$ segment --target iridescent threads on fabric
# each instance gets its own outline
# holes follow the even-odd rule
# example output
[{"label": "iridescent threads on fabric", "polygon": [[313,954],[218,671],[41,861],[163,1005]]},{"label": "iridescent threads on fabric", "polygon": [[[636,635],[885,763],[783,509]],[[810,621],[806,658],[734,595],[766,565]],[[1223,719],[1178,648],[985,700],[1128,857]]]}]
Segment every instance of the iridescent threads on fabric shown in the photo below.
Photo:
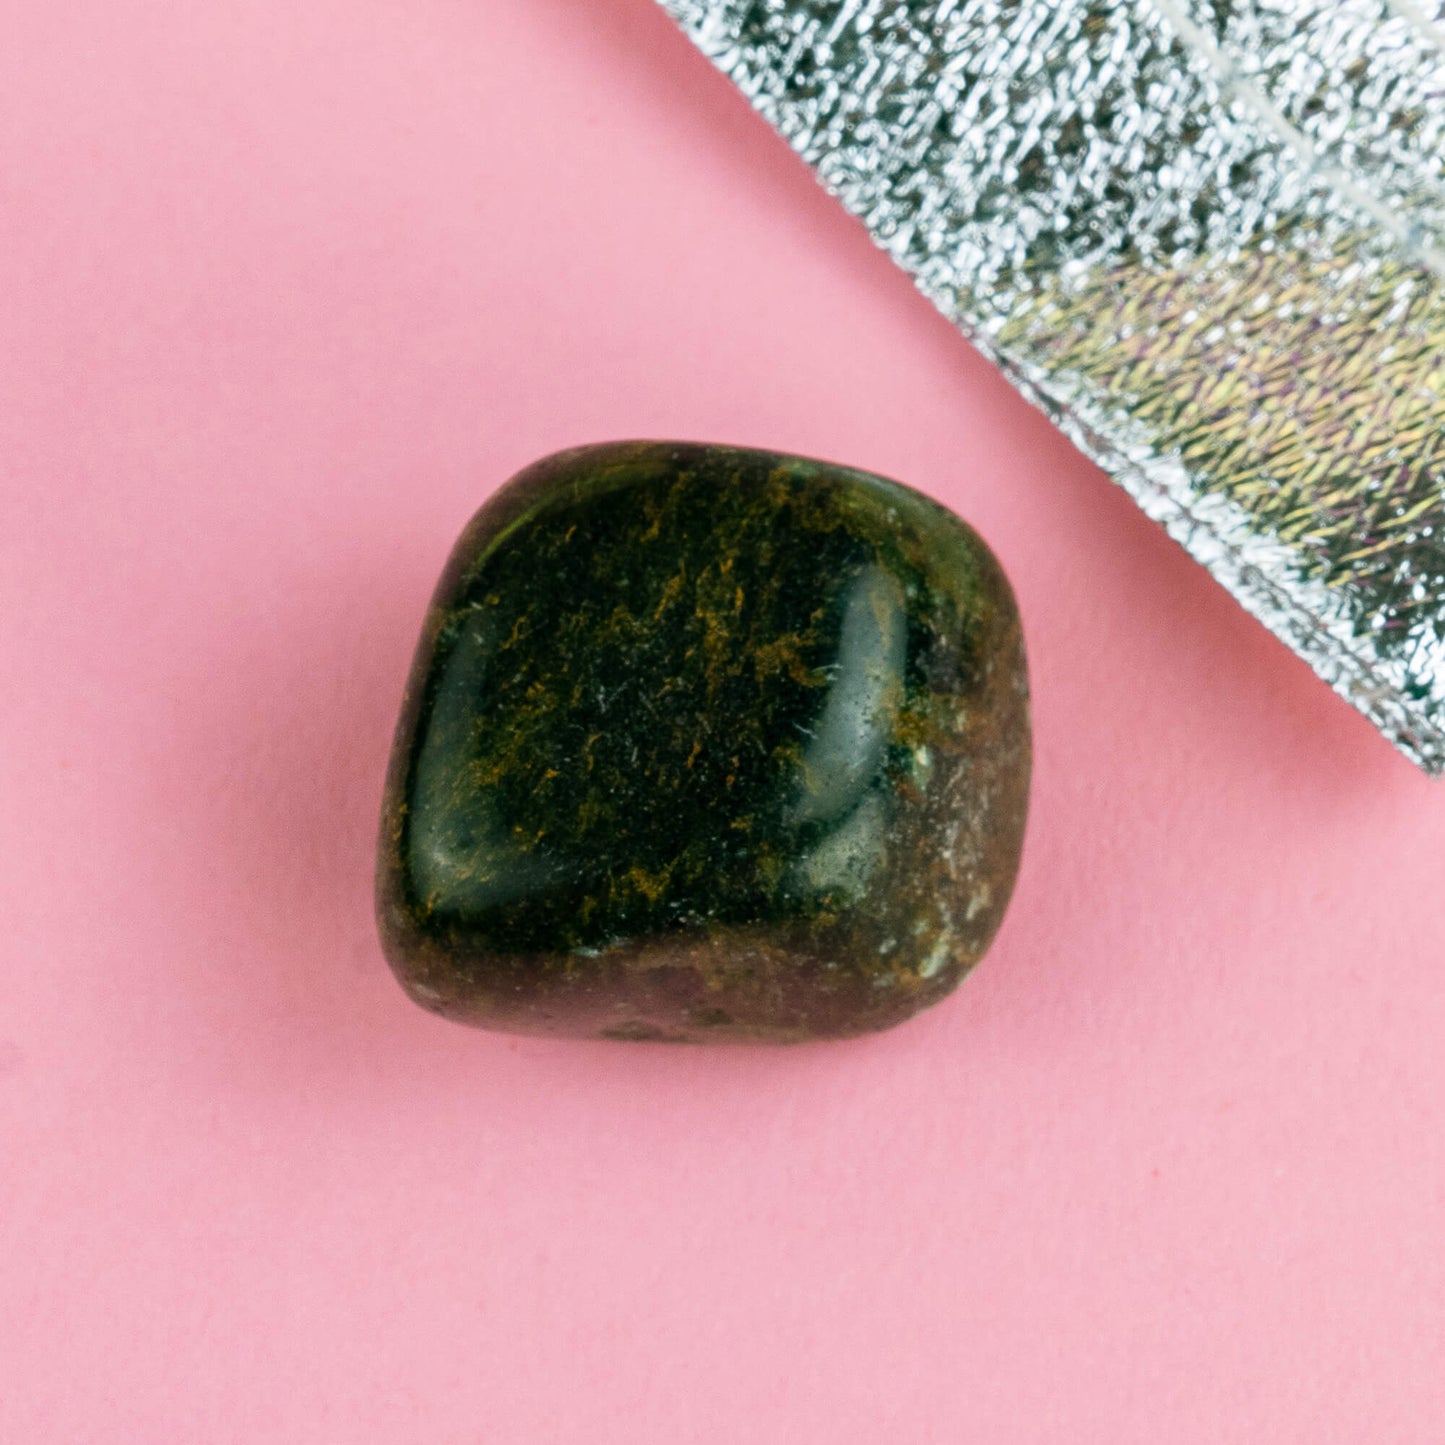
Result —
[{"label": "iridescent threads on fabric", "polygon": [[1445,0],[660,0],[940,307],[1227,588],[1419,764],[1438,773],[1445,760]]}]

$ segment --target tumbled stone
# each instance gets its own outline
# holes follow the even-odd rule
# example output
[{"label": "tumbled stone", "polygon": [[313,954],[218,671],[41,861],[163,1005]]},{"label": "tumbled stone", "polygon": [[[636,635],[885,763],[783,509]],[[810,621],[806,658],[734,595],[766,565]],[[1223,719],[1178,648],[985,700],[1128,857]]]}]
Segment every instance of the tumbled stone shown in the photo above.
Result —
[{"label": "tumbled stone", "polygon": [[378,913],[385,952],[407,992],[427,1009],[486,1028],[624,1039],[789,1041],[850,1035],[895,1024],[948,994],[993,939],[1014,883],[1024,829],[1030,765],[1027,682],[1018,615],[1006,578],[982,540],[953,514],[905,486],[847,469],[753,450],[632,442],[574,450],[539,462],[498,491],[462,534],[437,589],[413,667],[387,783],[378,874]]}]

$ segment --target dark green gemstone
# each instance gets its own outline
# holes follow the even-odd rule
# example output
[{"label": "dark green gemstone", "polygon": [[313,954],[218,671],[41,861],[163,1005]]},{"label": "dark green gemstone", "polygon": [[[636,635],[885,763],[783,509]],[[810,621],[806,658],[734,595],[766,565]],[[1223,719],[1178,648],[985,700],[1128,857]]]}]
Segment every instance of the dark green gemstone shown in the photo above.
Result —
[{"label": "dark green gemstone", "polygon": [[633,442],[575,450],[541,461],[500,490],[465,529],[437,589],[413,668],[387,784],[378,878],[379,925],[388,958],[413,999],[449,1017],[505,1030],[629,1039],[802,1039],[843,1036],[890,1026],[946,995],[982,954],[996,931],[1014,882],[1024,829],[1030,761],[1027,684],[1018,616],[1006,578],[981,539],[950,512],[898,483],[813,461],[721,447]]}]

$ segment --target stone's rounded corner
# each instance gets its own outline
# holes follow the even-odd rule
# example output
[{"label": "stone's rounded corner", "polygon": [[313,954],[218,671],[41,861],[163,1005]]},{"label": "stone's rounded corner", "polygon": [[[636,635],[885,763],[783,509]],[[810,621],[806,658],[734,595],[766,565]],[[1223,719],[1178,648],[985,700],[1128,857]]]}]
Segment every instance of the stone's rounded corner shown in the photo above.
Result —
[{"label": "stone's rounded corner", "polygon": [[424,982],[403,964],[399,964],[388,956],[391,972],[405,996],[412,1002],[427,1012],[453,1022],[468,1022],[466,1018],[458,1019],[457,1014],[460,1000],[454,995],[445,994]]},{"label": "stone's rounded corner", "polygon": [[1027,666],[1016,599],[1000,564],[979,534],[946,508],[899,482],[799,457],[691,443],[628,441],[579,447],[544,458],[503,485],[474,516],[453,549],[423,628],[388,768],[376,879],[377,924],[389,965],[410,998],[441,1017],[506,1032],[642,1041],[758,1043],[861,1036],[895,1026],[945,998],[977,963],[998,929],[1020,861],[1031,770]]},{"label": "stone's rounded corner", "polygon": [[588,443],[558,450],[534,461],[498,485],[474,512],[453,545],[451,561],[467,558],[489,539],[503,533],[540,508],[576,499],[579,489],[597,494],[642,480],[709,448],[701,444],[638,439],[624,439]]},{"label": "stone's rounded corner", "polygon": [[377,870],[373,907],[376,935],[380,950],[389,970],[406,996],[430,1012],[444,1014],[444,996],[436,989],[422,983],[417,961],[420,956],[416,948],[417,936],[405,909],[397,902],[388,865],[384,864]]}]

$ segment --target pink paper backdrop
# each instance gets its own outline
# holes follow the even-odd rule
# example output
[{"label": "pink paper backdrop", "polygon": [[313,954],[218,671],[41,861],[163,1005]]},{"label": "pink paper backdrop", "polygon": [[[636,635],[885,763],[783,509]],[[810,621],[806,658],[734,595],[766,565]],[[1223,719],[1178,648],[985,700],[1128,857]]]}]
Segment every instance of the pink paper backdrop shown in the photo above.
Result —
[{"label": "pink paper backdrop", "polygon": [[[1429,1442],[1445,1433],[1445,787],[1430,785],[1232,603],[961,342],[645,0],[0,0],[0,963],[0,1439],[7,1443],[815,1442],[819,1445]],[[627,434],[728,440],[819,454],[910,480],[961,510],[992,540],[1018,586],[1033,654],[1038,762],[1032,831],[1013,912],[989,960],[950,1003],[886,1037],[792,1051],[695,1051],[518,1040],[455,1029],[412,1008],[387,975],[373,938],[369,885],[380,774],[423,603],[455,533],[492,486],[547,450]]]}]

